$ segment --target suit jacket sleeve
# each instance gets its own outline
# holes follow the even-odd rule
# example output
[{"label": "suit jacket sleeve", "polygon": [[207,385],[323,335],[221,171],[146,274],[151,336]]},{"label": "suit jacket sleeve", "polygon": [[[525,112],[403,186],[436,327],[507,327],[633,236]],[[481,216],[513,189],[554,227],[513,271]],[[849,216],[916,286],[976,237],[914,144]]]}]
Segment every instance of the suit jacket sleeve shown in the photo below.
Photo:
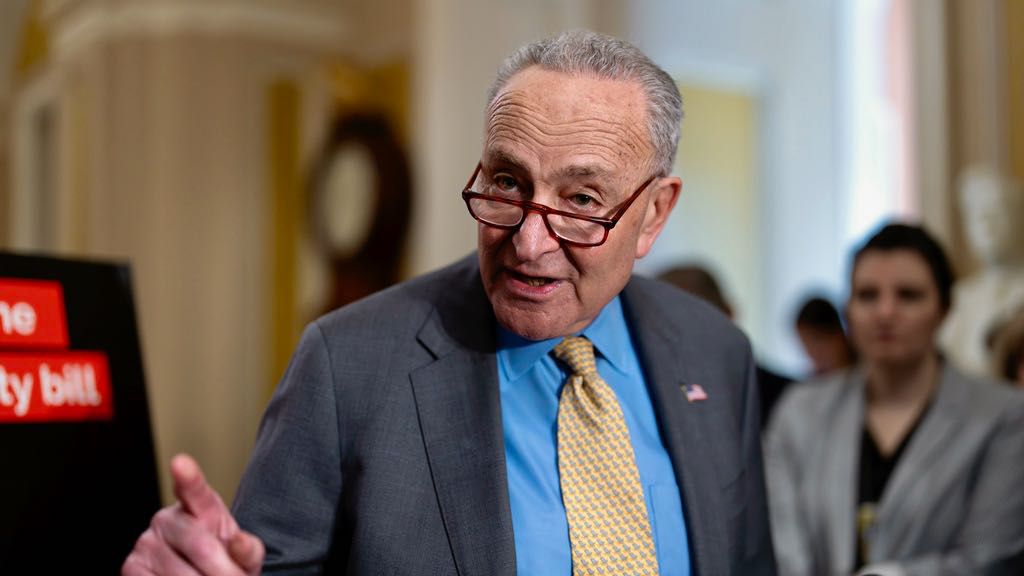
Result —
[{"label": "suit jacket sleeve", "polygon": [[324,336],[319,326],[314,323],[307,328],[287,370],[269,405],[260,427],[257,443],[236,495],[232,510],[242,527],[257,534],[266,546],[265,572],[296,574],[317,574],[329,553],[342,483],[338,423],[330,363]]}]

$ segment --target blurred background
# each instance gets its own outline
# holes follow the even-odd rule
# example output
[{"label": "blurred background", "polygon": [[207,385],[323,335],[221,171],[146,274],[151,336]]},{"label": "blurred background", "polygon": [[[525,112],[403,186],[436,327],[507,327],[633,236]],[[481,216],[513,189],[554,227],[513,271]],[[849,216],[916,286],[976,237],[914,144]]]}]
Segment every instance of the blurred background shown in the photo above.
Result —
[{"label": "blurred background", "polygon": [[686,110],[676,171],[685,180],[682,197],[665,233],[637,271],[652,275],[684,259],[712,267],[763,362],[795,376],[808,371],[792,323],[800,299],[812,290],[842,301],[849,251],[875,224],[892,217],[921,220],[943,241],[962,275],[977,267],[967,247],[957,199],[957,180],[969,167],[986,166],[1009,178],[1024,178],[1024,0],[647,0],[4,0],[0,5],[0,250],[126,261],[132,265],[158,458],[166,479],[166,461],[179,450],[197,456],[214,486],[230,500],[254,439],[258,419],[305,323],[332,307],[444,264],[474,249],[475,227],[458,195],[479,157],[486,90],[501,59],[524,42],[579,26],[632,40],[679,81]]}]

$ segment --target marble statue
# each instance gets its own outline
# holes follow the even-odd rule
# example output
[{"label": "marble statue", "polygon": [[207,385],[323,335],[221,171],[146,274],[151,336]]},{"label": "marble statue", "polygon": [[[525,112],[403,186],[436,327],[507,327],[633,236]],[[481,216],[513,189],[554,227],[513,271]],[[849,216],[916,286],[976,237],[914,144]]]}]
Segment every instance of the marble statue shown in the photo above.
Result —
[{"label": "marble statue", "polygon": [[980,265],[975,273],[958,281],[954,290],[953,305],[940,335],[940,341],[947,356],[963,370],[980,375],[994,376],[988,339],[992,330],[1024,305],[1024,191],[1019,185],[1004,178],[996,170],[985,167],[971,167],[960,178],[960,204],[968,243]]}]

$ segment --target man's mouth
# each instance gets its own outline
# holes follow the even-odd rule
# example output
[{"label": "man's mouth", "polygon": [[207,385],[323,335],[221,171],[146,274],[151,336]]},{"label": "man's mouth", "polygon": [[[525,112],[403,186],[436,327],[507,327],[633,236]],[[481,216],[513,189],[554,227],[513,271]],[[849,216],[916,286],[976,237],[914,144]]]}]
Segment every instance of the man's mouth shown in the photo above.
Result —
[{"label": "man's mouth", "polygon": [[531,287],[540,287],[547,286],[554,283],[556,280],[550,277],[534,276],[524,274],[509,270],[510,275],[514,278],[526,284]]}]

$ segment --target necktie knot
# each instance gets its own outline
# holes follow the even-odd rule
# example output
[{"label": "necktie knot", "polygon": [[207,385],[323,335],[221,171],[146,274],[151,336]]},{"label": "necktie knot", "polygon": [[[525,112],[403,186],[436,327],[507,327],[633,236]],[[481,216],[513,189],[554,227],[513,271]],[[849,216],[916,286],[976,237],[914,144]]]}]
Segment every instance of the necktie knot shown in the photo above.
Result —
[{"label": "necktie knot", "polygon": [[587,338],[580,336],[570,336],[562,340],[554,349],[555,357],[566,363],[576,374],[583,375],[597,374],[593,344]]}]

